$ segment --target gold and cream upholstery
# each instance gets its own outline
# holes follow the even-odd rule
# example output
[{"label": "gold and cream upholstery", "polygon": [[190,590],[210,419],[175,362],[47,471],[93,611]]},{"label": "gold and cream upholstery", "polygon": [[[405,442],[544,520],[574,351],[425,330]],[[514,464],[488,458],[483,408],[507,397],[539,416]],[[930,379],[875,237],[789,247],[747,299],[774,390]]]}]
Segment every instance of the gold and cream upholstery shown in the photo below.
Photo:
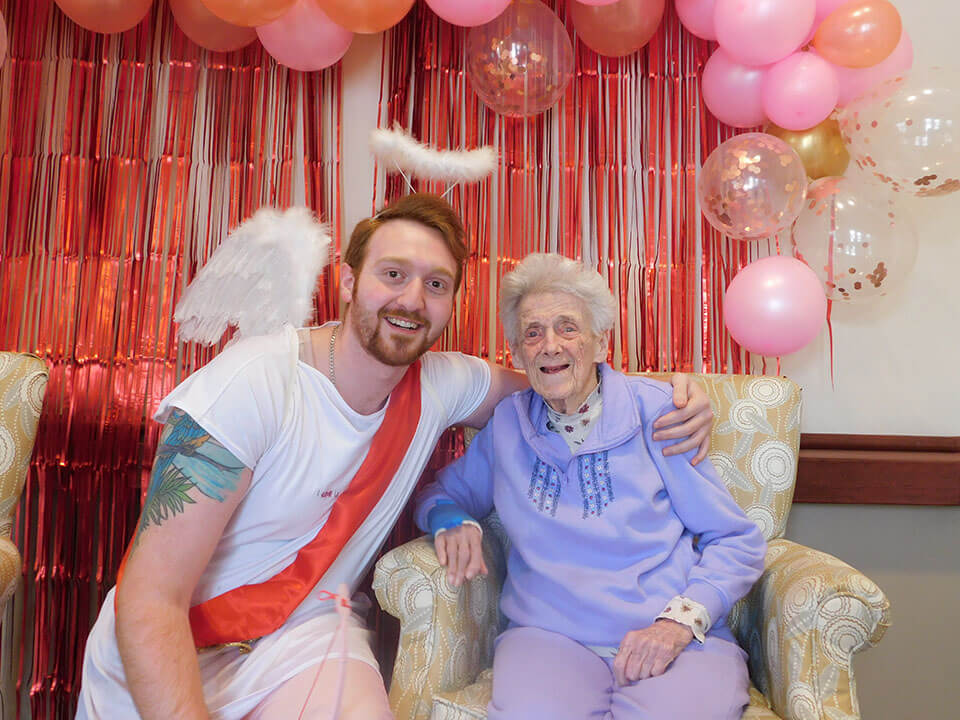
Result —
[{"label": "gold and cream upholstery", "polygon": [[[730,625],[750,657],[751,703],[742,717],[746,720],[851,720],[860,717],[852,666],[852,655],[879,642],[889,624],[889,601],[871,580],[830,555],[783,539],[794,490],[800,434],[801,389],[788,379],[756,376],[696,375],[710,396],[716,419],[711,438],[711,460],[737,502],[759,526],[768,542],[765,572],[749,594],[731,612]],[[493,642],[504,624],[497,605],[505,571],[506,541],[495,514],[484,521],[484,553],[490,573],[456,589],[448,584],[429,538],[421,537],[391,551],[377,563],[373,585],[382,607],[401,621],[400,640],[390,691],[391,706],[398,720],[484,720],[491,693]]]},{"label": "gold and cream upholstery", "polygon": [[31,457],[48,377],[47,367],[41,359],[33,355],[0,351],[0,611],[4,608],[15,589],[20,574],[21,556],[11,539],[14,512],[22,491]]}]

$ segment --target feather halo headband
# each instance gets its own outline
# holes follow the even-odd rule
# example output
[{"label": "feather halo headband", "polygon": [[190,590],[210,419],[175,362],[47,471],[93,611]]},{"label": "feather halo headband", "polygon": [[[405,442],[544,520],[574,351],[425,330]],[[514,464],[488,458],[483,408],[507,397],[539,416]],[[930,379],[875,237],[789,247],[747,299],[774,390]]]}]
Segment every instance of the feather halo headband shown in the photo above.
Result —
[{"label": "feather halo headband", "polygon": [[498,156],[492,145],[470,150],[439,150],[419,142],[397,125],[392,129],[379,128],[372,131],[370,139],[370,147],[374,156],[386,165],[395,167],[406,179],[408,175],[425,179],[443,181],[455,184],[463,182],[478,182],[496,170]]}]

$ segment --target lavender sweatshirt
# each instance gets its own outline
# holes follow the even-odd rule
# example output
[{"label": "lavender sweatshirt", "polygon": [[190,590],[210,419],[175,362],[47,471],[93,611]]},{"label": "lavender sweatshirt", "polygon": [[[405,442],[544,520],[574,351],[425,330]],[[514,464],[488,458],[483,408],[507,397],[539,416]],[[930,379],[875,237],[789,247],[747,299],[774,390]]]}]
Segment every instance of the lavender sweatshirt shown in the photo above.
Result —
[{"label": "lavender sweatshirt", "polygon": [[747,593],[762,571],[766,544],[756,525],[738,507],[708,459],[692,467],[691,454],[663,457],[663,443],[652,441],[652,422],[673,408],[671,386],[644,378],[627,376],[601,364],[603,412],[586,440],[573,456],[561,436],[546,429],[547,413],[543,399],[531,390],[516,393],[499,403],[491,420],[470,445],[465,455],[444,469],[417,497],[416,523],[427,531],[427,515],[439,499],[451,500],[476,519],[497,510],[511,543],[500,608],[513,625],[533,626],[560,633],[586,645],[617,646],[627,632],[649,626],[675,596],[683,595],[704,605],[713,624],[709,633],[732,640],[725,620],[733,604]]}]

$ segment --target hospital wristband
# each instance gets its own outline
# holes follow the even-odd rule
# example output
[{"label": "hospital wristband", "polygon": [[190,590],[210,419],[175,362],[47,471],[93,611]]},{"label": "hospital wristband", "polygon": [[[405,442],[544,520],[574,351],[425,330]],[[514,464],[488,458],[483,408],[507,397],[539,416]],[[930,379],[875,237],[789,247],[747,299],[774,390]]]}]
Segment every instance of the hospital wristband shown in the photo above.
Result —
[{"label": "hospital wristband", "polygon": [[482,533],[481,525],[453,501],[444,499],[438,501],[429,512],[427,518],[427,526],[434,538],[447,530],[455,528],[465,524],[475,526]]}]

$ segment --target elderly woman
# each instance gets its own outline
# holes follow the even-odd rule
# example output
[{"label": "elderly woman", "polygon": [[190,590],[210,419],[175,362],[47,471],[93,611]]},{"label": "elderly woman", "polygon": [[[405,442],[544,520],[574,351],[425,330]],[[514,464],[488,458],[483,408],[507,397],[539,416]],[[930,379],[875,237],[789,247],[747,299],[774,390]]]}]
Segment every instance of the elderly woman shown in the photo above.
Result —
[{"label": "elderly woman", "polygon": [[416,519],[421,528],[434,534],[438,556],[455,585],[484,571],[477,520],[496,508],[511,542],[501,608],[510,623],[496,644],[490,719],[738,720],[749,698],[746,659],[725,623],[726,615],[760,575],[766,546],[760,532],[735,503],[709,461],[693,466],[691,455],[663,456],[663,444],[652,439],[654,420],[674,409],[669,385],[613,371],[605,361],[617,305],[601,276],[573,261],[556,255],[532,254],[503,280],[499,311],[515,361],[526,371],[532,388],[505,398],[464,456],[449,466],[419,495]]}]

